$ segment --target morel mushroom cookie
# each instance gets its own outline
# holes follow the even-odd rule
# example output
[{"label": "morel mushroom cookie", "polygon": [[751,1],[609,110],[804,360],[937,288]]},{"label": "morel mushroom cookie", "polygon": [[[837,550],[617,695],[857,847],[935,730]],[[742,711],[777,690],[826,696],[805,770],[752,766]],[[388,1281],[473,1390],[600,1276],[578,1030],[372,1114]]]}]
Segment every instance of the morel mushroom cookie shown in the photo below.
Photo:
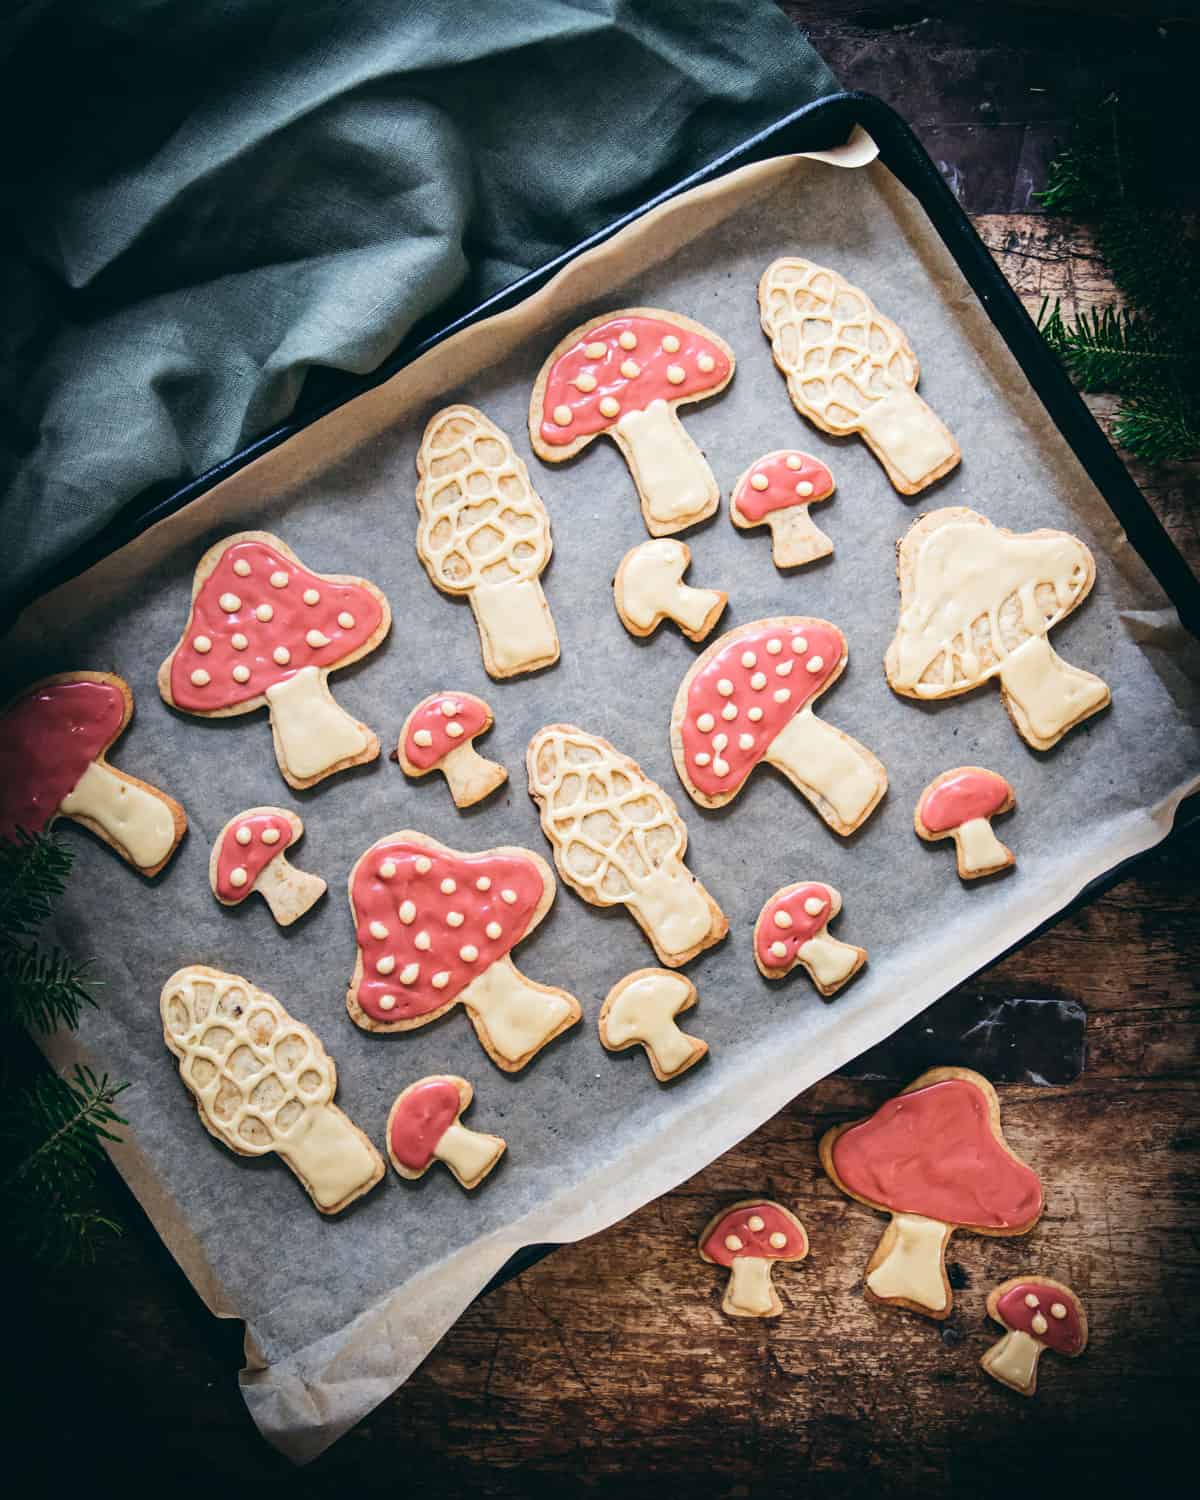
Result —
[{"label": "morel mushroom cookie", "polygon": [[457,1075],[430,1075],[406,1087],[394,1101],[387,1122],[387,1152],[392,1165],[401,1176],[412,1181],[421,1178],[435,1160],[443,1162],[464,1189],[473,1190],[491,1172],[507,1148],[504,1138],[471,1130],[461,1124],[460,1116],[473,1102],[473,1085]]},{"label": "morel mushroom cookie", "polygon": [[677,773],[693,800],[706,807],[720,807],[736,796],[757,764],[765,760],[780,770],[838,834],[849,835],[866,820],[887,790],[887,771],[872,753],[848,735],[814,717],[813,704],[843,673],[849,652],[842,632],[826,621],[803,617],[778,617],[749,623],[724,634],[698,658],[685,676],[676,696],[671,721],[671,742]]},{"label": "morel mushroom cookie", "polygon": [[867,950],[833,939],[827,931],[828,923],[840,913],[843,901],[838,890],[816,882],[797,882],[781,888],[764,905],[757,920],[754,935],[754,961],[765,978],[780,979],[797,966],[803,967],[820,993],[829,999],[867,963]]},{"label": "morel mushroom cookie", "polygon": [[569,992],[525,978],[509,958],[510,950],[541,922],[555,898],[555,881],[547,863],[537,855],[521,848],[499,847],[475,854],[460,853],[421,833],[405,830],[382,838],[360,857],[350,873],[349,893],[359,952],[346,1003],[353,1021],[364,1029],[379,1032],[405,1031],[427,1025],[461,1002],[491,1060],[504,1071],[518,1071],[555,1037],[579,1020],[582,1008]]},{"label": "morel mushroom cookie", "polygon": [[181,804],[155,787],[109,765],[106,754],[125,729],[133,713],[133,696],[125,680],[106,672],[78,671],[49,676],[28,686],[0,712],[0,838],[13,839],[19,830],[32,834],[47,830],[60,817],[70,818],[92,832],[143,875],[154,876],[168,863],[187,829],[187,819]]},{"label": "morel mushroom cookie", "polygon": [[613,585],[616,608],[621,621],[630,633],[640,637],[651,636],[664,618],[672,619],[691,640],[700,641],[711,632],[728,602],[728,594],[722,591],[696,588],[682,583],[682,575],[690,565],[691,553],[687,545],[673,538],[657,538],[631,548],[620,564]]},{"label": "morel mushroom cookie", "polygon": [[761,322],[796,409],[821,429],[838,437],[858,433],[880,461],[897,491],[914,495],[952,470],[961,461],[960,449],[943,422],[915,392],[921,369],[903,331],[876,308],[870,298],[837,272],[796,256],[772,262],[761,278],[758,291]]},{"label": "morel mushroom cookie", "polygon": [[326,881],[292,866],[284,852],[303,836],[305,826],[298,815],[287,809],[267,806],[247,809],[229,820],[216,838],[210,858],[209,878],[215,897],[225,906],[239,905],[252,891],[262,895],[278,925],[289,926],[306,913],[326,893]]},{"label": "morel mushroom cookie", "polygon": [[390,609],[383,593],[367,580],[348,575],[321,575],[307,570],[288,546],[270,533],[251,531],[233,535],[206,551],[195,571],[191,609],[182,638],[158,671],[159,690],[165,702],[181,711],[208,718],[236,717],[267,706],[279,768],[291,787],[306,788],[343,769],[376,759],[380,749],[375,733],[337,706],[326,684],[329,674],[366,656],[380,644],[390,628]]},{"label": "morel mushroom cookie", "polygon": [[812,522],[810,506],[829,500],[836,489],[832,475],[823,463],[802,451],[785,449],[774,451],[757,460],[736,480],[730,502],[730,520],[741,530],[767,525],[771,532],[773,561],[780,570],[800,567],[834,552],[832,540]]},{"label": "morel mushroom cookie", "polygon": [[772,1280],[774,1262],[799,1262],[807,1256],[810,1244],[804,1226],[794,1214],[780,1204],[767,1200],[747,1199],[722,1210],[706,1226],[699,1238],[699,1255],[704,1262],[724,1267],[730,1271],[721,1309],[731,1317],[778,1317],[784,1310]]},{"label": "morel mushroom cookie", "polygon": [[180,1061],[180,1074],[209,1133],[236,1154],[250,1157],[276,1152],[299,1179],[322,1214],[336,1214],[372,1188],[385,1173],[384,1162],[363,1132],[333,1103],[337,1082],[336,1067],[315,1034],[289,1014],[277,999],[241,977],[200,965],[190,965],[173,974],[161,991],[160,1008],[166,1045]]},{"label": "morel mushroom cookie", "polygon": [[610,989],[599,1014],[598,1025],[601,1043],[608,1051],[620,1051],[639,1044],[643,1046],[657,1080],[666,1082],[680,1075],[702,1059],[708,1053],[708,1043],[685,1033],[676,1024],[675,1017],[697,1004],[697,988],[684,976],[664,969],[646,968],[628,974]]},{"label": "morel mushroom cookie", "polygon": [[700,450],[679,421],[677,408],[717,394],[733,377],[735,362],[732,350],[716,334],[689,318],[659,309],[629,308],[580,325],[559,341],[541,370],[530,401],[529,426],[533,449],[544,462],[559,462],[574,456],[602,432],[612,438],[623,454],[637,488],[647,529],[654,536],[668,535],[698,523],[717,510],[720,489]]},{"label": "morel mushroom cookie", "polygon": [[914,827],[919,837],[928,842],[952,838],[956,849],[958,875],[965,881],[996,873],[1015,864],[1017,858],[996,836],[991,826],[990,818],[1008,813],[1016,805],[1012,786],[999,774],[979,767],[965,766],[942,772],[922,792],[914,813]]},{"label": "morel mushroom cookie", "polygon": [[1083,1306],[1069,1286],[1050,1278],[1026,1276],[1009,1279],[989,1292],[986,1305],[989,1317],[1009,1331],[981,1357],[982,1368],[995,1379],[1026,1397],[1034,1395],[1037,1385],[1038,1361],[1047,1348],[1072,1359],[1083,1353],[1088,1341],[1088,1321]]},{"label": "morel mushroom cookie", "polygon": [[718,905],[683,862],[688,834],[672,800],[632,759],[616,750],[608,741],[568,724],[553,724],[535,733],[526,752],[529,786],[561,876],[585,901],[598,906],[624,905],[645,933],[662,964],[677,969],[728,934],[728,922]]},{"label": "morel mushroom cookie", "polygon": [[471,694],[445,691],[425,698],[409,713],[399,737],[397,758],[403,772],[411,778],[419,778],[438,770],[444,775],[455,803],[460,809],[481,802],[509,778],[505,767],[480,755],[474,748],[474,740],[492,728],[493,716],[489,704]]},{"label": "morel mushroom cookie", "polygon": [[451,596],[467,596],[478,627],[484,666],[490,676],[502,679],[543,668],[558,660],[559,644],[552,616],[539,580],[553,552],[549,519],[524,464],[505,432],[474,407],[461,404],[442,409],[428,421],[417,457],[418,555],[435,587]]},{"label": "morel mushroom cookie", "polygon": [[944,1262],[948,1239],[957,1227],[985,1236],[1005,1237],[1025,1234],[1035,1226],[1043,1210],[1042,1187],[1036,1174],[1010,1150],[1001,1131],[999,1101],[990,1083],[979,1074],[956,1066],[930,1069],[868,1118],[834,1127],[820,1141],[820,1158],[827,1175],[844,1194],[892,1217],[866,1268],[867,1297],[942,1320],[949,1316],[953,1300]]},{"label": "morel mushroom cookie", "polygon": [[911,526],[898,547],[899,625],[884,660],[888,682],[899,695],[933,701],[969,692],[997,677],[1005,707],[1022,738],[1037,750],[1050,750],[1068,731],[1110,703],[1110,690],[1099,677],[1063,662],[1048,642],[1048,632],[1083,602],[1095,582],[1095,564],[1088,547],[1067,532],[1045,529],[1018,534],[993,525],[986,517],[963,507],[948,507],[924,515]]}]

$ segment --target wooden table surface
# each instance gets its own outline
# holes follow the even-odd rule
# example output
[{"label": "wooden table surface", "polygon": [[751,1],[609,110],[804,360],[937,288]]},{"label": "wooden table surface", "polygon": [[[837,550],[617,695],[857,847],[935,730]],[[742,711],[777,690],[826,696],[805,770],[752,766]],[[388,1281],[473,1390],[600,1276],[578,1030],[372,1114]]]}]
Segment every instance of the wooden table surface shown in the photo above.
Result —
[{"label": "wooden table surface", "polygon": [[[691,1181],[590,1242],[565,1247],[472,1307],[403,1389],[300,1476],[257,1438],[236,1389],[241,1327],[211,1320],[115,1176],[102,1183],[102,1198],[127,1228],[91,1265],[9,1289],[21,1335],[10,1349],[9,1433],[46,1474],[77,1453],[78,1485],[107,1494],[125,1477],[170,1485],[163,1493],[338,1495],[347,1487],[497,1497],[591,1493],[613,1497],[917,1494],[1044,1492],[1065,1476],[1151,1485],[1189,1452],[1200,1364],[1196,976],[1200,969],[1200,830],[1147,857],[1122,884],[964,987],[969,996],[1069,998],[1087,1011],[1086,1071],[1067,1087],[1002,1086],[1005,1129],[1015,1149],[1037,1163],[1047,1185],[1048,1214],[1025,1241],[956,1235],[949,1253],[959,1291],[947,1325],[866,1305],[860,1276],[885,1220],[836,1194],[818,1167],[814,1143],[829,1124],[867,1111],[895,1090],[894,1084],[829,1078]],[[829,1],[786,5],[848,85],[874,90],[903,110],[944,170],[992,251],[1031,309],[1048,293],[1082,308],[1111,295],[1085,228],[1040,217],[1030,195],[1075,100],[1160,68],[1179,76],[1180,30],[1107,15],[1104,3],[1049,7],[941,5],[942,21],[895,3],[876,8]],[[695,1234],[722,1203],[759,1192],[794,1205],[812,1235],[810,1260],[776,1275],[786,1314],[772,1322],[731,1322],[719,1310],[721,1275],[695,1259]],[[1068,1281],[1085,1300],[1094,1331],[1085,1359],[1046,1358],[1038,1397],[1026,1402],[981,1375],[977,1361],[996,1333],[983,1314],[988,1287],[1026,1267]],[[1197,466],[1130,467],[1194,568],[1200,563]],[[908,1037],[919,1067],[938,1063],[917,1024]],[[1112,403],[1092,402],[1102,422]]]}]

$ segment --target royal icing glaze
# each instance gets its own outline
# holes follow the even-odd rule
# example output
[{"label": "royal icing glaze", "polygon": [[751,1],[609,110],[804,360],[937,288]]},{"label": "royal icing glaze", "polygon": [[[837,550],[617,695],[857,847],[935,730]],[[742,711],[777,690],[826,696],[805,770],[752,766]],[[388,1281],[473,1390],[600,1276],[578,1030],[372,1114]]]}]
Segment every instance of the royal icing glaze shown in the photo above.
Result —
[{"label": "royal icing glaze", "polygon": [[116,686],[106,682],[76,681],[41,685],[14,701],[0,721],[0,837],[11,839],[19,828],[30,833],[42,832],[62,809],[62,805],[93,762],[119,734],[125,721],[126,699]]},{"label": "royal icing glaze", "polygon": [[995,1314],[1007,1328],[1031,1334],[1056,1352],[1070,1356],[1080,1353],[1084,1345],[1084,1331],[1074,1300],[1063,1296],[1061,1289],[1030,1280],[1017,1283],[996,1300]]},{"label": "royal icing glaze", "polygon": [[[695,329],[661,319],[627,314],[595,324],[553,362],[546,378],[540,436],[547,445],[559,447],[612,428],[624,414],[645,410],[652,402],[695,399],[721,385],[730,376],[730,360],[721,348]],[[558,421],[563,413],[570,420]]]},{"label": "royal icing glaze", "polygon": [[445,1079],[433,1079],[421,1083],[405,1091],[392,1112],[389,1141],[393,1156],[411,1170],[418,1171],[428,1166],[440,1141],[450,1126],[456,1122],[462,1106],[459,1087]]},{"label": "royal icing glaze", "polygon": [[[357,584],[333,582],[314,574],[263,541],[241,540],[226,547],[194,600],[188,634],[173,654],[170,672],[171,698],[180,709],[197,712],[226,709],[259,697],[308,668],[331,670],[363,647],[383,623],[383,609],[374,594]],[[279,575],[287,575],[286,586],[272,582]],[[340,623],[339,617],[352,620],[350,627]]]},{"label": "royal icing glaze", "polygon": [[726,601],[726,595],[719,591],[694,588],[681,581],[690,561],[689,548],[673,538],[658,538],[639,544],[626,554],[614,582],[614,591],[618,610],[626,624],[648,633],[663,617],[675,620],[693,638],[697,638],[711,628]]},{"label": "royal icing glaze", "polygon": [[[759,1202],[741,1206],[721,1217],[702,1244],[702,1252],[714,1263],[729,1268],[737,1257],[747,1256],[766,1260],[799,1258],[807,1252],[807,1238],[794,1219],[772,1203]],[[777,1241],[782,1234],[783,1244]]]},{"label": "royal icing glaze", "polygon": [[796,961],[797,951],[823,930],[830,918],[832,903],[828,888],[817,883],[799,885],[787,895],[769,902],[763,910],[756,928],[756,949],[764,966],[773,969],[787,968]]},{"label": "royal icing glaze", "polygon": [[1012,795],[1010,785],[998,774],[984,770],[965,769],[954,773],[941,780],[923,797],[920,807],[921,821],[930,832],[944,832],[958,828],[974,819],[985,819],[996,813]]},{"label": "royal icing glaze", "polygon": [[404,747],[405,758],[422,771],[431,769],[447,754],[483,731],[490,717],[487,707],[481,700],[466,694],[438,694],[426,699],[414,710],[409,719]]},{"label": "royal icing glaze", "polygon": [[834,488],[833,477],[825,465],[813,457],[798,450],[780,450],[767,455],[752,466],[733,496],[733,503],[744,519],[753,522],[761,521],[770,513],[827,498]]},{"label": "royal icing glaze", "polygon": [[293,841],[293,830],[288,820],[276,813],[257,813],[237,820],[229,826],[218,853],[217,864],[216,893],[225,902],[238,902],[248,895],[258,877],[271,860],[288,848]]},{"label": "royal icing glaze", "polygon": [[648,1050],[657,1075],[667,1079],[698,1060],[707,1050],[706,1044],[680,1030],[673,1017],[689,1007],[695,996],[694,986],[681,975],[664,970],[650,970],[617,984],[610,992],[603,1007],[601,1037],[605,1047],[617,1050],[638,1042]]},{"label": "royal icing glaze", "polygon": [[887,1100],[871,1117],[841,1132],[832,1145],[832,1162],[840,1182],[852,1193],[895,1214],[917,1215],[946,1224],[997,1230],[1018,1228],[1038,1218],[1043,1202],[1040,1181],[1031,1169],[1014,1158],[997,1139],[991,1127],[988,1098],[975,1085],[962,1078],[950,1078]]}]

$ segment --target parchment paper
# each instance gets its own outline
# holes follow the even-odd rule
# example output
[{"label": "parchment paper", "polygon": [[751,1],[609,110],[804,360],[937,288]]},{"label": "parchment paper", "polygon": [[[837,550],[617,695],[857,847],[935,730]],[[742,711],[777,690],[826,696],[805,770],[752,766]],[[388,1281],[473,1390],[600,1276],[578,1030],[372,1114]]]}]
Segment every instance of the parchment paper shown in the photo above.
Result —
[{"label": "parchment paper", "polygon": [[[298,1460],[316,1454],[400,1384],[517,1247],[592,1234],[693,1174],[815,1081],[863,1051],[1068,902],[1093,877],[1161,838],[1197,772],[1197,652],[912,202],[879,165],[850,173],[805,160],[754,167],[668,206],[573,266],[522,308],[467,333],[231,480],[31,611],[8,654],[22,677],[82,665],[120,670],[134,686],[138,715],[114,762],[181,796],[192,820],[186,843],[160,880],[149,886],[83,833],[59,936],[105,979],[103,1004],[55,1057],[83,1056],[134,1084],[121,1103],[132,1123],[116,1161],[211,1309],[247,1321],[246,1402],[265,1436]],[[633,303],[678,308],[721,332],[738,353],[738,373],[726,394],[683,415],[728,496],[732,480],[763,451],[798,444],[830,464],[839,490],[817,519],[836,543],[835,557],[786,577],[772,566],[768,532],[737,533],[725,510],[690,536],[693,582],[731,591],[723,629],[767,614],[806,613],[833,619],[850,639],[850,667],[818,710],[883,757],[892,781],[885,803],[855,838],[839,840],[782,778],[763,766],[727,810],[699,811],[678,786],[668,746],[669,707],[696,648],[668,626],[644,643],[624,632],[609,586],[619,558],[646,534],[624,461],[603,439],[570,464],[549,468],[528,455],[527,396],[544,353],[582,316]],[[609,1056],[596,1037],[596,1013],[610,984],[654,955],[628,915],[588,907],[564,886],[545,925],[513,954],[522,971],[576,992],[586,1019],[514,1078],[490,1065],[461,1010],[418,1032],[380,1038],[355,1029],[343,1006],[355,952],[344,881],[354,858],[377,837],[410,825],[465,850],[512,842],[548,853],[525,785],[523,747],[541,724],[568,719],[611,738],[675,796],[692,835],[688,862],[729,914],[731,937],[688,968],[702,998],[686,1025],[711,1043],[711,1057],[668,1089],[656,1084],[640,1051]],[[1023,747],[993,687],[929,708],[893,695],[880,665],[896,619],[893,543],[914,517],[862,443],[828,440],[794,412],[757,322],[756,279],[772,257],[792,250],[838,267],[906,327],[923,365],[922,393],[960,439],[965,462],[922,506],[967,502],[1001,525],[1067,527],[1086,539],[1099,564],[1093,597],[1053,635],[1060,654],[1110,681],[1114,705],[1044,757]],[[276,529],[314,570],[365,574],[390,595],[396,622],[386,647],[331,682],[337,699],[392,744],[413,701],[443,686],[479,692],[495,707],[496,728],[480,748],[511,768],[506,791],[461,815],[439,777],[412,784],[386,759],[297,796],[278,777],[265,715],[209,722],[171,714],[156,696],[155,670],[183,627],[193,566],[208,543],[241,526]],[[164,978],[190,961],[245,974],[315,1028],[339,1065],[341,1106],[380,1144],[389,1105],[401,1086],[429,1071],[463,1072],[477,1087],[469,1124],[506,1136],[510,1150],[491,1180],[469,1197],[439,1168],[414,1187],[393,1174],[343,1218],[324,1221],[280,1162],[237,1159],[206,1135],[161,1038],[157,998]],[[414,457],[424,421],[439,404],[460,399],[479,405],[514,436],[551,514],[555,557],[543,580],[562,640],[562,661],[538,676],[498,685],[485,677],[469,607],[435,593],[415,555]],[[211,837],[236,809],[269,802],[298,806],[308,827],[295,861],[330,881],[327,900],[291,931],[279,930],[259,900],[229,911],[214,901],[205,878]],[[771,986],[752,964],[751,928],[763,900],[799,877],[830,881],[845,897],[835,933],[870,950],[867,971],[828,1005],[801,974]],[[1019,809],[999,830],[1020,858],[1012,875],[963,888],[949,846],[923,847],[911,829],[915,796],[936,771],[968,761],[996,768],[1015,784]]]}]

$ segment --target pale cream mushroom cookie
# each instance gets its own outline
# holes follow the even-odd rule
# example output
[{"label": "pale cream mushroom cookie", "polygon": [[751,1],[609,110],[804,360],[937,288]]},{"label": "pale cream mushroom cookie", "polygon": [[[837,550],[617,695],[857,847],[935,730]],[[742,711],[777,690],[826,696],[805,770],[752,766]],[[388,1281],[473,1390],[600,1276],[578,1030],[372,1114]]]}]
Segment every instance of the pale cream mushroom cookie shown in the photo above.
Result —
[{"label": "pale cream mushroom cookie", "polygon": [[664,619],[671,619],[689,639],[700,641],[710,633],[726,606],[729,597],[724,591],[696,588],[682,582],[682,576],[690,565],[691,553],[687,545],[673,538],[656,538],[635,546],[625,555],[614,578],[614,600],[619,617],[627,630],[639,637],[650,636]]},{"label": "pale cream mushroom cookie", "polygon": [[643,1046],[656,1078],[662,1083],[680,1076],[708,1053],[708,1043],[682,1031],[676,1023],[675,1017],[697,1004],[696,986],[683,975],[665,969],[643,968],[628,974],[611,988],[602,1005],[598,1020],[599,1035],[603,1046],[610,1051],[620,1051],[638,1045]]}]

